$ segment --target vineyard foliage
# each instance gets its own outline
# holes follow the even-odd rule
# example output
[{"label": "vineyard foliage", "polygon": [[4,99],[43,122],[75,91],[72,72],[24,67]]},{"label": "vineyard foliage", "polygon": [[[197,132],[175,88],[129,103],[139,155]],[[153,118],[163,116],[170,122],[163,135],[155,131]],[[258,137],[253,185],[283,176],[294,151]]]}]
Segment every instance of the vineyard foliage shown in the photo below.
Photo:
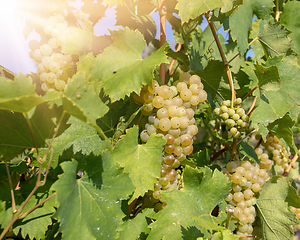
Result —
[{"label": "vineyard foliage", "polygon": [[[299,165],[297,160],[299,152],[300,76],[299,54],[300,50],[300,1],[282,0],[173,0],[162,1],[146,0],[82,0],[81,8],[66,0],[31,0],[25,1],[18,0],[18,17],[27,21],[23,32],[26,39],[33,30],[40,34],[41,40],[29,42],[30,56],[36,62],[37,72],[26,75],[20,73],[14,76],[6,68],[0,68],[0,239],[76,239],[165,240],[204,239],[221,240],[256,239],[273,240],[292,239],[295,231],[300,227],[300,200],[295,182],[300,181]],[[179,128],[176,139],[180,139],[184,158],[178,161],[170,142],[176,134],[164,129],[169,122],[173,126],[176,119],[169,108],[167,117],[161,118],[152,98],[156,96],[163,98],[162,106],[176,100],[193,114],[188,120],[184,115],[178,126],[187,120],[191,128]],[[108,35],[96,36],[95,31],[98,21],[105,17],[105,11],[111,7],[115,8],[117,29]],[[154,22],[159,14],[162,25],[165,17],[171,26],[176,46],[156,37],[157,33],[164,34],[164,28]],[[180,82],[191,89],[196,103],[186,101],[179,86]],[[174,91],[170,99],[154,89],[156,83],[162,92],[164,84]],[[166,172],[175,178],[163,184]],[[160,119],[156,126],[149,121],[157,117]],[[199,128],[189,137],[194,124]],[[167,161],[173,162],[168,171]],[[150,128],[157,132],[151,135]]]}]

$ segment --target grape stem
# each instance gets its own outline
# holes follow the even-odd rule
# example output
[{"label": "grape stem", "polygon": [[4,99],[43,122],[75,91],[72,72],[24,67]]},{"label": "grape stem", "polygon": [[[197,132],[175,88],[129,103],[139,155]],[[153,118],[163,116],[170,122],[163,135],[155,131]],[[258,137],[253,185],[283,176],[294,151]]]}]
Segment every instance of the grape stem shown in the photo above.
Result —
[{"label": "grape stem", "polygon": [[[171,74],[173,66],[176,60],[174,59],[173,58],[169,66],[168,71],[168,75],[171,76],[175,73],[172,73]],[[176,52],[180,51],[182,46],[183,45],[179,44],[176,49]],[[177,70],[175,68],[175,71],[174,72]]]},{"label": "grape stem", "polygon": [[247,113],[248,117],[250,115],[253,110],[254,109],[257,98],[257,96],[255,96],[253,101]]},{"label": "grape stem", "polygon": [[[292,168],[293,163],[295,163],[298,159],[298,154],[295,154],[287,169],[284,171],[283,176],[286,177]],[[300,149],[299,147],[298,152]]]},{"label": "grape stem", "polygon": [[205,16],[208,22],[213,35],[217,45],[219,51],[223,62],[224,67],[226,71],[227,76],[229,83],[232,97],[231,102],[231,108],[233,108],[233,103],[236,98],[235,91],[234,89],[232,75],[229,67],[229,63],[226,58],[225,54],[223,50],[217,34],[216,31],[216,29],[214,24],[211,20],[210,22],[211,15],[210,17],[210,11],[209,11],[205,13]]},{"label": "grape stem", "polygon": [[[160,46],[164,46],[163,45],[166,41],[166,25],[167,9],[165,5],[165,0],[162,0],[161,3],[159,10],[160,20]],[[165,75],[166,77],[165,68],[165,63],[161,63],[160,68],[160,78],[161,84],[165,85]]]}]

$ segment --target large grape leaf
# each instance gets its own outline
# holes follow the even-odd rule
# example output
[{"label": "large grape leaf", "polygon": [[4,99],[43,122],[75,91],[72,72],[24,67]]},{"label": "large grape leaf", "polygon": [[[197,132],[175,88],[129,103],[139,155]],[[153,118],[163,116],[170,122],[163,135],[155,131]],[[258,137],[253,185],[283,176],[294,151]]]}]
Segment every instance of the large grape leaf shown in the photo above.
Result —
[{"label": "large grape leaf", "polygon": [[300,70],[299,65],[297,65],[297,59],[293,57],[275,57],[268,61],[265,67],[261,66],[257,66],[255,70],[256,75],[259,80],[259,86],[261,90],[262,90],[258,107],[255,109],[251,115],[251,119],[254,124],[260,123],[263,124],[267,124],[272,122],[277,119],[282,117],[288,112],[293,109],[298,108],[297,104],[300,102],[300,97],[299,99],[298,93],[300,90],[298,83]]},{"label": "large grape leaf", "polygon": [[242,5],[238,6],[229,19],[229,23],[233,40],[237,40],[238,46],[242,56],[248,48],[248,32],[252,25],[252,20],[254,12],[259,18],[267,19],[269,18],[274,6],[273,0],[244,0]]},{"label": "large grape leaf", "polygon": [[[86,161],[79,166],[76,160],[72,160],[72,162],[63,162],[61,166],[64,172],[54,184],[51,188],[57,192],[57,201],[59,205],[58,211],[55,215],[61,223],[61,231],[64,239],[109,239],[117,239],[118,233],[121,229],[122,223],[122,219],[125,215],[121,209],[121,200],[127,198],[133,192],[134,188],[128,176],[115,163],[111,154],[107,151],[100,157],[96,157],[90,156],[86,158]],[[82,178],[76,178],[79,167],[83,170],[84,174]]]},{"label": "large grape leaf", "polygon": [[263,239],[265,240],[274,239],[278,240],[291,239],[294,233],[292,225],[296,225],[298,221],[295,216],[295,214],[288,210],[288,206],[292,203],[297,203],[296,207],[300,205],[300,198],[295,194],[291,194],[292,190],[291,179],[280,177],[274,177],[265,184],[262,190],[259,198],[256,203],[258,215],[259,217],[263,232]]},{"label": "large grape leaf", "polygon": [[178,0],[176,7],[179,11],[179,15],[182,21],[182,22],[186,22],[197,17],[206,12],[215,8],[219,7],[223,7],[224,5],[223,1],[219,0],[192,0],[188,1],[184,0]]},{"label": "large grape leaf", "polygon": [[226,176],[217,170],[213,172],[209,168],[196,169],[186,166],[183,177],[184,185],[184,189],[180,191],[176,189],[161,193],[162,199],[167,203],[167,207],[163,209],[154,216],[156,220],[154,223],[150,224],[151,231],[148,238],[150,240],[163,239],[167,240],[170,239],[175,240],[183,239],[183,233],[182,228],[188,229],[186,228],[196,227],[198,230],[200,235],[197,237],[206,236],[207,238],[208,231],[217,230],[222,230],[223,228],[218,225],[210,214],[216,205],[218,205],[229,193],[231,184],[227,180]]},{"label": "large grape leaf", "polygon": [[141,54],[145,47],[145,41],[142,34],[138,31],[134,31],[126,28],[125,29],[111,32],[113,43],[97,56],[94,65],[91,70],[91,77],[100,81],[105,93],[114,101],[125,98],[125,96],[129,96],[133,91],[139,94],[140,88],[144,85],[152,85],[153,71],[157,65],[168,62],[165,53],[166,44],[146,58],[142,59]]},{"label": "large grape leaf", "polygon": [[291,48],[292,44],[290,40],[287,36],[290,33],[283,26],[278,23],[270,23],[264,20],[260,22],[260,34],[258,35],[258,39],[262,46],[267,56],[273,57],[277,55],[284,54]]},{"label": "large grape leaf", "polygon": [[124,134],[117,144],[112,154],[116,162],[120,163],[120,166],[124,167],[124,172],[128,173],[131,180],[136,189],[131,199],[132,200],[142,195],[149,190],[153,190],[155,181],[160,177],[161,161],[163,145],[167,142],[160,137],[155,136],[154,134],[150,136],[146,144],[138,145],[138,127],[134,126],[133,128],[127,130],[125,136]]},{"label": "large grape leaf", "polygon": [[[61,156],[64,151],[72,147],[74,155],[79,152],[85,155],[92,153],[96,156],[100,155],[107,147],[107,143],[100,138],[97,132],[94,128],[83,122],[79,120],[74,117],[70,117],[67,123],[71,126],[66,130],[59,136],[55,138],[52,144],[53,154],[50,166],[54,168],[57,166],[59,160],[59,156]],[[40,149],[40,153],[42,157],[46,150],[47,149]],[[50,153],[48,155],[46,163],[48,163],[50,157]]]},{"label": "large grape leaf", "polygon": [[43,102],[43,98],[35,93],[35,85],[32,84],[32,79],[23,75],[21,72],[13,81],[4,77],[0,77],[0,109],[9,110],[19,112],[28,112],[29,110]]},{"label": "large grape leaf", "polygon": [[291,31],[290,35],[294,44],[293,49],[298,53],[300,53],[300,18],[299,14],[300,8],[300,2],[298,1],[288,1],[284,6],[280,17],[280,21],[287,29]]},{"label": "large grape leaf", "polygon": [[109,108],[102,102],[97,93],[95,93],[93,87],[87,84],[86,77],[85,79],[85,74],[80,74],[78,75],[74,75],[68,82],[67,88],[63,96],[63,100],[62,100],[65,111],[84,122],[85,122],[93,126],[97,126],[96,121],[99,118],[105,115]]},{"label": "large grape leaf", "polygon": [[142,232],[148,232],[150,229],[147,228],[148,226],[147,218],[149,218],[153,217],[154,213],[153,209],[149,209],[149,208],[144,210],[132,219],[130,219],[124,222],[124,228],[120,233],[119,240],[129,240],[138,239],[138,238]]},{"label": "large grape leaf", "polygon": [[[44,119],[44,123],[42,122],[37,123],[35,117],[31,120],[29,120],[33,126],[33,130],[35,137],[35,143],[31,133],[26,119],[22,113],[0,110],[0,160],[9,160],[21,153],[27,148],[44,147],[45,143],[45,139],[50,137],[53,129],[53,122]],[[48,127],[48,129],[41,127],[40,123]],[[38,111],[39,108],[35,109]]]}]

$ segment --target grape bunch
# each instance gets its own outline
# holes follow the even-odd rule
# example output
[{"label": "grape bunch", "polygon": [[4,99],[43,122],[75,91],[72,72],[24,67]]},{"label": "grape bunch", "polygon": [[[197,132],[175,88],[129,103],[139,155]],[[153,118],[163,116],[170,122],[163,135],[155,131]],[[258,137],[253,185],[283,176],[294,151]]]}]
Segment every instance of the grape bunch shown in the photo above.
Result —
[{"label": "grape bunch", "polygon": [[233,103],[229,100],[223,101],[220,108],[216,108],[215,107],[214,112],[221,120],[221,121],[225,123],[227,129],[233,138],[239,138],[242,132],[249,128],[249,118],[245,112],[245,111],[240,105],[242,101],[242,99],[240,98],[236,98]]},{"label": "grape bunch", "polygon": [[192,153],[193,149],[193,136],[197,134],[198,129],[195,123],[194,112],[199,104],[203,102],[207,99],[207,93],[203,89],[203,85],[199,76],[186,73],[182,73],[177,81],[171,87],[164,85],[160,86],[154,79],[152,87],[148,86],[142,89],[140,95],[135,95],[135,101],[140,104],[144,104],[143,113],[147,118],[147,122],[144,130],[140,133],[140,137],[143,142],[146,142],[151,134],[155,134],[163,137],[166,141],[162,155],[162,164],[160,177],[154,187],[153,197],[159,199],[160,190],[167,190],[177,186],[177,173],[175,169],[179,167],[182,161],[186,159],[186,156]]},{"label": "grape bunch", "polygon": [[[290,210],[297,215],[296,216],[296,217],[300,223],[300,208],[291,207]],[[300,230],[300,224],[296,225],[295,224],[294,229],[295,231]]]},{"label": "grape bunch", "polygon": [[[258,157],[261,162],[260,164],[261,168],[266,168],[264,169],[270,170],[273,165],[273,161],[269,159],[269,153],[272,157],[272,158],[281,169],[279,172],[282,172],[288,168],[290,161],[288,152],[280,140],[274,135],[270,133],[269,132],[266,138],[266,142],[262,141],[260,145],[255,149],[255,151]],[[292,165],[292,167],[296,167],[296,165]],[[261,138],[260,135],[259,138]]]},{"label": "grape bunch", "polygon": [[68,23],[62,14],[59,13],[52,16],[50,16],[45,25],[44,30],[43,28],[44,33],[40,42],[36,40],[31,40],[29,43],[29,47],[31,50],[30,55],[37,63],[38,72],[42,90],[46,92],[50,90],[63,91],[66,86],[68,78],[72,77],[76,71],[76,67],[73,58],[70,54],[65,54],[61,53],[61,50],[64,46],[64,41],[65,41],[68,28]]},{"label": "grape bunch", "polygon": [[233,217],[239,220],[235,221],[237,229],[237,235],[251,236],[253,229],[252,224],[255,220],[256,214],[254,206],[256,202],[256,196],[262,188],[266,181],[268,181],[270,177],[266,170],[261,168],[257,163],[251,163],[248,161],[230,161],[223,170],[224,174],[225,172],[232,183],[232,190],[230,194],[225,199],[228,204],[228,211],[232,213]]}]

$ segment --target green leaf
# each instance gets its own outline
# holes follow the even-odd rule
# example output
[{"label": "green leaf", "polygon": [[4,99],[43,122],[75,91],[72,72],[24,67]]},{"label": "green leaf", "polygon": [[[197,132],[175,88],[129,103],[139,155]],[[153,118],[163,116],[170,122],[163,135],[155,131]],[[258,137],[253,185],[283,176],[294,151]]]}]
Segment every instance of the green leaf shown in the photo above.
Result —
[{"label": "green leaf", "polygon": [[[36,146],[30,131],[26,118],[21,113],[15,112],[15,113],[8,111],[4,111],[0,110],[0,160],[6,160],[8,161],[28,148],[35,148]],[[45,138],[51,131],[50,129],[44,130],[46,129],[39,129],[37,121],[36,123],[34,118],[31,124],[35,126],[34,127],[35,140],[38,147],[44,147],[45,143]],[[49,122],[45,120],[45,126],[52,127],[51,125],[47,125]],[[39,123],[42,124],[42,122]]]},{"label": "green leaf", "polygon": [[252,20],[254,12],[259,18],[270,19],[270,13],[272,12],[274,4],[273,5],[273,0],[244,0],[242,5],[238,6],[238,7],[233,13],[229,19],[229,23],[233,40],[237,40],[238,46],[242,56],[248,48],[248,32],[252,25]]},{"label": "green leaf", "polygon": [[153,217],[154,213],[153,209],[144,209],[144,210],[132,219],[130,219],[124,222],[124,230],[120,232],[119,240],[129,240],[138,239],[138,238],[142,232],[144,232],[148,231],[147,227],[148,225],[147,218],[149,218]]},{"label": "green leaf", "polygon": [[233,235],[231,231],[232,230],[226,229],[224,230],[223,230],[214,234],[211,239],[212,240],[239,240],[240,238],[236,236]]},{"label": "green leaf", "polygon": [[257,155],[254,150],[253,147],[249,146],[247,143],[243,142],[241,143],[242,153],[245,155],[250,159],[254,159],[258,164],[260,162],[257,156]]},{"label": "green leaf", "polygon": [[100,54],[96,58],[95,63],[91,71],[92,78],[95,79],[101,80],[101,86],[103,87],[105,94],[109,95],[113,102],[117,100],[122,99],[134,92],[138,93],[143,85],[152,85],[153,71],[157,65],[168,62],[165,53],[166,44],[146,58],[142,60],[141,53],[143,52],[145,45],[145,41],[142,34],[140,32],[131,30],[127,28],[123,30],[115,31],[111,32],[113,43]]},{"label": "green leaf", "polygon": [[217,170],[213,172],[209,168],[193,169],[186,165],[183,178],[184,184],[183,192],[176,189],[165,192],[161,192],[162,199],[167,203],[167,207],[163,209],[154,216],[156,220],[154,223],[150,224],[151,231],[148,238],[150,240],[155,239],[171,239],[175,240],[183,239],[183,233],[182,228],[196,227],[201,232],[199,236],[209,236],[208,231],[212,231],[212,229],[220,230],[221,229],[210,214],[216,205],[217,205],[228,195],[231,185],[228,181],[225,175]]},{"label": "green leaf", "polygon": [[105,115],[109,108],[105,105],[94,91],[92,87],[88,85],[85,79],[85,74],[80,74],[78,75],[74,75],[68,82],[67,88],[63,96],[63,106],[66,111],[67,112],[80,120],[89,124],[96,127],[96,120]]},{"label": "green leaf", "polygon": [[[74,155],[79,152],[85,155],[92,153],[96,156],[100,155],[107,147],[107,143],[100,138],[97,132],[94,128],[83,122],[73,117],[71,117],[67,123],[71,126],[66,130],[59,136],[55,138],[52,145],[53,151],[52,161],[50,166],[54,168],[57,166],[59,160],[59,156],[61,156],[64,151],[72,147]],[[41,149],[40,152],[43,155],[45,153],[46,149]],[[48,154],[48,161],[50,157]]]},{"label": "green leaf", "polygon": [[300,17],[298,13],[299,13],[300,9],[300,5],[299,1],[288,1],[284,6],[280,17],[280,21],[287,29],[291,31],[290,37],[291,37],[294,44],[293,48],[299,55],[300,51],[300,31],[299,27]]},{"label": "green leaf", "polygon": [[[261,191],[261,193],[256,205],[258,214],[262,228],[263,232],[263,239],[266,240],[272,239],[281,240],[286,239],[288,240],[293,238],[294,232],[292,226],[298,224],[298,220],[296,219],[295,214],[288,210],[289,203],[287,199],[292,188],[290,179],[282,177],[274,177],[266,183]],[[298,204],[300,200],[299,196],[292,196],[297,199]]]},{"label": "green leaf", "polygon": [[261,90],[270,91],[276,91],[280,89],[280,80],[276,66],[273,66],[265,67],[261,65],[256,64],[255,67],[255,73],[259,81],[259,84],[258,84]]},{"label": "green leaf", "polygon": [[[192,40],[190,48],[190,64],[191,70],[203,70],[208,64],[210,60],[221,60],[221,58],[217,45],[213,36],[211,32],[210,28],[206,28],[202,33],[196,33],[192,35]],[[222,46],[225,48],[225,40],[222,34],[218,34],[218,36]]]},{"label": "green leaf", "polygon": [[294,143],[293,137],[293,133],[291,129],[295,124],[295,122],[288,116],[290,115],[285,115],[284,117],[279,119],[268,125],[268,130],[275,135],[280,139],[282,138],[288,145],[288,146],[296,151],[297,148]]},{"label": "green leaf", "polygon": [[43,102],[43,99],[35,93],[35,85],[32,84],[32,79],[23,75],[21,72],[13,81],[8,79],[4,77],[0,77],[0,109],[13,111],[20,112],[28,112],[29,110]]},{"label": "green leaf", "polygon": [[182,21],[183,22],[187,22],[191,19],[193,19],[199,16],[208,11],[219,7],[223,7],[224,3],[220,0],[191,0],[187,2],[188,1],[182,0],[178,0],[176,7],[179,11],[179,15]]},{"label": "green leaf", "polygon": [[89,51],[92,45],[93,36],[93,32],[86,29],[82,29],[77,27],[68,27],[66,33],[66,38],[64,41],[64,46],[62,49],[62,53],[71,54],[75,54],[80,55],[84,54],[88,51]]},{"label": "green leaf", "polygon": [[143,195],[149,190],[153,190],[154,184],[160,176],[161,166],[161,161],[163,146],[166,142],[165,140],[152,134],[149,138],[146,144],[138,145],[138,135],[139,131],[137,126],[134,127],[126,131],[126,135],[123,135],[117,144],[112,154],[116,162],[120,164],[120,166],[124,167],[124,172],[128,173],[131,180],[136,189],[133,196],[132,195],[131,201],[138,197]]},{"label": "green leaf", "polygon": [[80,167],[85,172],[82,178],[76,179],[78,168],[78,164],[76,160],[69,162],[63,162],[61,166],[64,172],[54,184],[52,188],[57,192],[57,200],[59,207],[56,216],[61,224],[60,232],[61,231],[64,239],[117,239],[118,233],[121,229],[122,223],[122,219],[125,215],[121,209],[121,200],[128,198],[134,189],[130,180],[116,164],[113,159],[112,155],[107,151],[100,157],[87,156],[85,161]]},{"label": "green leaf", "polygon": [[[230,99],[231,97],[230,87],[228,83],[228,81],[226,77],[224,79],[224,74],[226,74],[224,68],[223,63],[220,61],[209,61],[208,65],[207,66],[204,70],[200,71],[195,71],[201,78],[201,80],[204,85],[204,90],[211,95],[212,99],[215,101],[221,102],[225,99]],[[238,85],[237,87],[235,83],[235,89],[238,89]]]},{"label": "green leaf", "polygon": [[262,46],[267,56],[273,57],[277,55],[286,54],[286,53],[291,47],[291,42],[288,38],[287,35],[290,33],[283,26],[278,23],[273,24],[266,21],[261,21],[260,25],[261,31],[260,29],[260,34],[258,35],[258,39]]}]

